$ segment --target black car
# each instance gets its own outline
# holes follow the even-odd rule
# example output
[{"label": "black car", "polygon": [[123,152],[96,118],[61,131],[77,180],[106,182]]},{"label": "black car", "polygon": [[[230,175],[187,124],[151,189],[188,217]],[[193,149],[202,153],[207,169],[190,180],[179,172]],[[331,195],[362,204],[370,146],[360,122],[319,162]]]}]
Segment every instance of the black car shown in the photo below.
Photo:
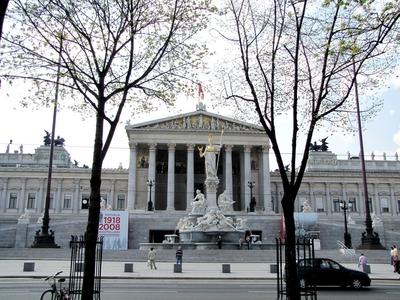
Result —
[{"label": "black car", "polygon": [[350,286],[356,289],[361,289],[359,288],[370,286],[371,280],[366,273],[346,268],[340,264],[328,258],[316,258],[312,259],[300,259],[297,264],[300,287],[304,288],[307,286],[319,285],[326,286],[339,286],[343,287]]}]

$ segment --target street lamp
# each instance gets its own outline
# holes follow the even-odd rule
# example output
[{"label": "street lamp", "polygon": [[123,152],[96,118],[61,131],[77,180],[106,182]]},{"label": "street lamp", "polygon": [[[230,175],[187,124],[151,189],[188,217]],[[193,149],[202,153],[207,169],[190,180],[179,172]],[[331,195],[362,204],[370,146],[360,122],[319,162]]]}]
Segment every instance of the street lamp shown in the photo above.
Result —
[{"label": "street lamp", "polygon": [[255,201],[253,201],[253,189],[255,186],[255,182],[253,181],[248,181],[248,186],[250,189],[250,212],[254,212]]},{"label": "street lamp", "polygon": [[148,181],[147,179],[147,184],[149,188],[149,199],[147,209],[149,211],[153,211],[154,209],[153,203],[151,198],[152,194],[152,187],[154,186],[155,182],[154,180],[150,179]]},{"label": "street lamp", "polygon": [[50,217],[49,216],[50,200],[51,184],[53,164],[54,142],[56,121],[58,100],[59,86],[60,77],[61,61],[61,56],[63,41],[63,31],[60,38],[59,52],[56,83],[55,90],[55,96],[53,112],[52,129],[50,145],[49,163],[48,168],[47,184],[47,188],[45,202],[45,208],[42,220],[42,225],[41,230],[37,231],[32,244],[31,248],[60,248],[55,242],[54,230],[49,230]]},{"label": "street lamp", "polygon": [[352,208],[352,203],[348,203],[345,201],[341,201],[340,204],[340,206],[344,213],[344,222],[345,226],[344,239],[344,243],[346,247],[350,249],[352,248],[351,235],[348,231],[347,222],[347,218],[346,211]]},{"label": "street lamp", "polygon": [[357,116],[358,128],[360,148],[360,156],[362,173],[363,185],[364,197],[364,201],[366,216],[365,225],[366,223],[366,231],[362,233],[361,244],[357,249],[385,249],[380,242],[379,234],[373,231],[371,214],[370,213],[368,194],[367,183],[364,154],[362,133],[361,118],[359,103],[358,85],[357,83],[355,63],[353,59],[354,84],[355,92],[355,96]]}]

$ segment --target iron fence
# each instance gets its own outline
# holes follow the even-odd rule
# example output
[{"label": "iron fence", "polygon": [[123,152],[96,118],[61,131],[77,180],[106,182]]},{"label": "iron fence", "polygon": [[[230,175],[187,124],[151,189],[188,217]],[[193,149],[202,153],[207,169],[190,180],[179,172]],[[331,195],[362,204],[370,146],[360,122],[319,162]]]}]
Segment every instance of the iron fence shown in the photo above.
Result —
[{"label": "iron fence", "polygon": [[[286,259],[285,252],[287,244],[286,245],[285,241],[277,238],[276,241],[276,252],[277,274],[277,299],[288,299],[287,294],[287,289],[288,273],[286,269]],[[315,259],[314,250],[314,239],[303,238],[301,239],[297,239],[295,247],[296,251],[296,262],[300,259],[313,260]],[[301,298],[309,300],[317,300],[317,294],[314,283],[310,283],[300,288],[300,292]],[[313,268],[313,264],[311,264],[310,268]],[[313,273],[313,270],[310,271]]]},{"label": "iron fence", "polygon": [[[83,281],[84,267],[85,249],[86,241],[84,236],[71,236],[70,246],[71,250],[70,272],[69,281],[69,291],[71,300],[80,300],[82,295],[82,285]],[[102,236],[96,243],[95,262],[94,285],[94,295],[93,299],[100,300],[101,282],[101,268],[102,264],[103,242]]]}]

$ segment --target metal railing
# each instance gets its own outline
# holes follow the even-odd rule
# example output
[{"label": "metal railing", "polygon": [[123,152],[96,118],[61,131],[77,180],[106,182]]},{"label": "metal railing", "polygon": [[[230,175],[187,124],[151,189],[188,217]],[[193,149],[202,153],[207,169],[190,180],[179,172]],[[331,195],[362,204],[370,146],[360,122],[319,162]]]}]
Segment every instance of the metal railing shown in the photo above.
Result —
[{"label": "metal railing", "polygon": [[[85,249],[86,241],[84,236],[72,236],[70,241],[71,253],[70,271],[69,282],[69,291],[71,300],[80,300],[82,293],[82,287],[84,271],[84,267]],[[102,264],[103,242],[102,236],[96,243],[95,262],[94,285],[94,295],[93,299],[100,300],[101,282],[101,268]]]}]

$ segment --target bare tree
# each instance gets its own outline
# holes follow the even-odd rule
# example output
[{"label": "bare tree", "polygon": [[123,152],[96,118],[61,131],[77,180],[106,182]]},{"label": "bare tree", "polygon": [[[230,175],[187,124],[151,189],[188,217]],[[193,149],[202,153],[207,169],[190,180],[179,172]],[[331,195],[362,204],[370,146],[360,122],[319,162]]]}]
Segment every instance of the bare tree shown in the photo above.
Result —
[{"label": "bare tree", "polygon": [[96,125],[90,185],[89,213],[85,236],[86,240],[83,287],[83,299],[89,300],[93,297],[96,243],[98,236],[102,166],[124,107],[129,103],[136,109],[140,110],[152,105],[157,106],[157,99],[168,104],[172,104],[176,94],[188,90],[189,78],[194,80],[201,57],[207,52],[206,48],[193,39],[194,35],[206,27],[208,16],[211,10],[210,1],[167,0],[49,0],[27,1],[17,0],[12,2],[9,15],[13,30],[4,36],[5,48],[1,64],[3,72],[2,77],[8,80],[21,80],[33,82],[32,91],[26,101],[28,105],[35,101],[41,103],[53,101],[49,95],[56,82],[56,77],[60,77],[60,91],[64,97],[68,96],[72,100],[62,102],[64,106],[70,106],[80,111],[90,109],[96,113]]},{"label": "bare tree", "polygon": [[[274,151],[282,182],[283,192],[281,203],[285,220],[287,246],[285,255],[286,263],[286,279],[288,299],[300,299],[300,293],[296,266],[294,205],[306,168],[311,143],[316,127],[327,121],[344,121],[340,110],[352,107],[352,91],[356,78],[363,75],[365,84],[373,85],[374,73],[394,63],[394,58],[389,54],[395,38],[394,30],[400,15],[398,1],[355,1],[329,0],[325,1],[291,0],[260,1],[254,0],[228,0],[227,18],[228,32],[221,32],[237,51],[237,57],[231,57],[235,64],[231,70],[227,70],[224,80],[227,100],[232,100],[237,109],[246,113],[247,119],[252,111],[262,125]],[[285,162],[282,145],[284,139],[291,141],[290,160]],[[289,131],[279,133],[282,117],[289,126]],[[288,163],[291,168],[284,168]]]},{"label": "bare tree", "polygon": [[3,29],[3,25],[6,12],[9,1],[10,0],[3,0],[0,4],[0,40],[1,40]]}]

